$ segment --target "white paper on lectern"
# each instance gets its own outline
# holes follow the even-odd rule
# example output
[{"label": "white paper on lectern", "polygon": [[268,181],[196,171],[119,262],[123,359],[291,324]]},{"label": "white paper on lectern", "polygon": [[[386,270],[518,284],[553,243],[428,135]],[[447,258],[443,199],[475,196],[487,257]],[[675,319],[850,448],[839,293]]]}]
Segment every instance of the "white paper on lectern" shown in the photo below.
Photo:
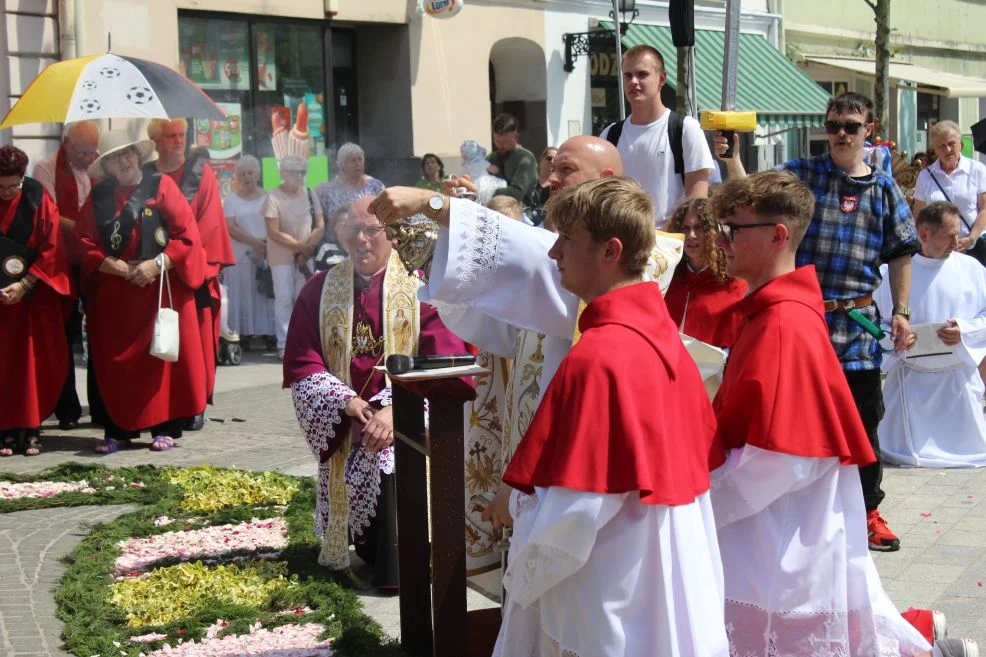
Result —
[{"label": "white paper on lectern", "polygon": [[[390,374],[389,376],[392,380],[399,381],[424,381],[455,377],[470,376],[489,373],[489,370],[478,365],[467,365],[435,369],[417,370],[412,370],[400,375]],[[383,372],[387,371],[385,366],[374,366],[374,370]]]},{"label": "white paper on lectern", "polygon": [[947,323],[924,323],[911,325],[911,330],[917,337],[917,341],[914,346],[903,354],[905,360],[926,358],[931,356],[954,355],[954,347],[944,344],[937,334],[938,330],[947,326]]}]

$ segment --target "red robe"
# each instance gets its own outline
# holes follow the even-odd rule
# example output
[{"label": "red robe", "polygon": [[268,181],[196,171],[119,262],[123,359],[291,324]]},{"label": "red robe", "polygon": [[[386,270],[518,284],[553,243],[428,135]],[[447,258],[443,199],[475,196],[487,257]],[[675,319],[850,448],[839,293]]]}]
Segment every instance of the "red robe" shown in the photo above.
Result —
[{"label": "red robe", "polygon": [[685,262],[681,262],[675,272],[665,297],[670,316],[681,332],[708,344],[722,348],[731,348],[742,319],[733,309],[734,304],[743,298],[747,290],[747,284],[739,279],[719,280],[710,267],[694,273]]},{"label": "red robe", "polygon": [[[31,296],[13,305],[0,305],[0,360],[4,373],[0,380],[0,429],[35,429],[53,412],[65,380],[69,361],[64,329],[64,314],[71,287],[68,265],[61,240],[58,208],[47,193],[41,193],[41,203],[33,217],[34,229],[25,246],[37,250],[36,259],[27,272],[38,279]],[[0,202],[0,232],[6,234],[13,220],[16,209],[23,196],[23,190],[10,203]]]},{"label": "red robe", "polygon": [[[205,283],[208,289],[210,303],[208,307],[198,309],[201,342],[205,361],[207,400],[211,404],[215,385],[216,364],[221,324],[221,291],[218,276],[221,269],[235,264],[235,257],[233,253],[218,182],[210,167],[204,164],[196,193],[190,203],[191,209],[197,223],[202,247],[205,252]],[[180,186],[189,161],[174,171],[163,174]]]},{"label": "red robe", "polygon": [[642,503],[671,506],[688,504],[710,489],[709,463],[716,422],[699,371],[684,346],[669,316],[657,284],[649,281],[614,290],[591,301],[578,321],[581,337],[555,373],[529,427],[518,446],[502,479],[505,483],[529,494],[536,487],[558,486],[593,493],[625,493],[639,490]]},{"label": "red robe", "polygon": [[[55,179],[54,183],[56,196],[55,200],[60,215],[77,222],[81,211],[78,186],[63,143],[57,152],[55,163]],[[78,225],[75,230],[61,228],[62,238],[64,249],[70,263],[76,266],[81,260],[82,249],[78,234]]]},{"label": "red robe", "polygon": [[726,365],[724,379],[714,402],[718,424],[717,440],[728,450],[749,444],[765,450],[811,458],[839,457],[842,464],[868,465],[876,460],[855,405],[845,377],[831,344],[824,314],[823,300],[814,266],[806,266],[774,279],[742,300],[736,308],[744,320]]},{"label": "red robe", "polygon": [[[92,194],[83,207],[79,225],[83,249],[82,278],[87,300],[87,317],[92,357],[99,388],[109,415],[115,424],[125,430],[142,430],[173,419],[189,417],[204,411],[206,375],[193,291],[203,284],[205,265],[197,228],[189,206],[170,178],[162,175],[157,194],[147,205],[156,204],[170,233],[170,240],[164,250],[175,266],[168,272],[174,307],[180,318],[180,354],[178,362],[170,363],[151,356],[149,352],[158,305],[159,283],[140,288],[115,275],[99,272],[99,266],[107,256],[94,214]],[[129,261],[138,259],[141,224],[139,218],[120,259]],[[118,213],[133,193],[133,188],[122,189],[115,189],[115,208]],[[168,304],[167,289],[162,303]]]}]

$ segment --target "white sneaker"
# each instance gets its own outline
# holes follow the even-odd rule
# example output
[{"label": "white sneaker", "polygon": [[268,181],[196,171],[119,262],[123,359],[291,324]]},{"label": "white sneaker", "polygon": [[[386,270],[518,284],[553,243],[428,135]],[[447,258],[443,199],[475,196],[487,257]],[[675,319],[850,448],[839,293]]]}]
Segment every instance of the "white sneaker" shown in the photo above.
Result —
[{"label": "white sneaker", "polygon": [[978,643],[971,638],[957,639],[951,638],[939,640],[934,643],[933,652],[934,657],[979,657]]}]

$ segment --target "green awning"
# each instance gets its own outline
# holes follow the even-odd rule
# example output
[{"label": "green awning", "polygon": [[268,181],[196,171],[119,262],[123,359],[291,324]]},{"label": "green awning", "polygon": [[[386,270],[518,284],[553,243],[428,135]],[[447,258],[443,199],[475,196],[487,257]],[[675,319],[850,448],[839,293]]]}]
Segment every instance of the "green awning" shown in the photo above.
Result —
[{"label": "green awning", "polygon": [[[740,33],[737,91],[737,110],[758,112],[758,123],[770,130],[798,127],[821,127],[830,95],[766,40],[763,36]],[[699,111],[721,109],[722,73],[725,32],[711,30],[695,30],[696,96]],[[623,38],[624,47],[646,44],[657,48],[665,58],[668,84],[677,89],[677,50],[673,44],[669,27],[632,23]],[[612,22],[600,21],[602,27],[612,30]]]}]

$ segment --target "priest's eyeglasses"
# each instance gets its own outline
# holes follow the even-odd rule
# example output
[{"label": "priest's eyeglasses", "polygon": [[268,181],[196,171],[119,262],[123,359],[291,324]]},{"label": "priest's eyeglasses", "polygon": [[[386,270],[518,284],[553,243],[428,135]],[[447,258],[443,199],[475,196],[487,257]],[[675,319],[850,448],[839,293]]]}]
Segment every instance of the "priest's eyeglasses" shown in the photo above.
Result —
[{"label": "priest's eyeglasses", "polygon": [[358,237],[363,234],[372,239],[378,236],[385,228],[382,224],[365,225],[343,224],[339,227],[345,232],[354,237]]},{"label": "priest's eyeglasses", "polygon": [[778,222],[762,222],[746,224],[738,224],[731,222],[719,223],[719,234],[725,243],[732,244],[738,231],[742,229],[762,227],[772,227],[778,225]]},{"label": "priest's eyeglasses", "polygon": [[15,192],[22,189],[24,181],[22,177],[18,183],[11,185],[6,185],[0,184],[0,191],[4,191]]}]

